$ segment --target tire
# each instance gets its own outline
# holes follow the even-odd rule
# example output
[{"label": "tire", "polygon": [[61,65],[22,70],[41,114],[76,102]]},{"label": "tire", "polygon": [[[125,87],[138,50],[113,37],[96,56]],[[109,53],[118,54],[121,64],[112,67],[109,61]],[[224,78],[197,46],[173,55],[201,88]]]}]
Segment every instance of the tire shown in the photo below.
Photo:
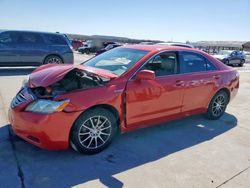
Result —
[{"label": "tire", "polygon": [[100,152],[110,145],[110,144],[114,138],[117,132],[117,122],[115,117],[113,113],[108,110],[101,108],[95,108],[97,109],[92,109],[82,114],[75,122],[72,128],[70,135],[70,139],[71,147],[75,150],[81,153],[86,154],[95,154]]},{"label": "tire", "polygon": [[217,92],[214,96],[210,102],[207,112],[205,115],[208,119],[215,120],[220,118],[224,113],[226,109],[227,105],[229,101],[229,97],[227,93],[223,90]]},{"label": "tire", "polygon": [[241,68],[244,64],[245,62],[244,58],[243,61],[242,59],[239,65]]},{"label": "tire", "polygon": [[86,49],[85,52],[86,54],[90,54],[90,50],[88,49]]},{"label": "tire", "polygon": [[229,65],[230,61],[229,63],[229,60],[225,60],[225,64],[228,65]]},{"label": "tire", "polygon": [[63,61],[59,56],[55,55],[50,55],[46,57],[43,64],[63,64]]}]

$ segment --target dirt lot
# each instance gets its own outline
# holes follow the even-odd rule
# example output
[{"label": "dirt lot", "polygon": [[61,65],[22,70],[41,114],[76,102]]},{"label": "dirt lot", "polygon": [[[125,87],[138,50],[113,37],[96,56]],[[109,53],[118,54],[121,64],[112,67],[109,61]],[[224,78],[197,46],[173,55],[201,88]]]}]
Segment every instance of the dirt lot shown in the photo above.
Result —
[{"label": "dirt lot", "polygon": [[[154,127],[141,130],[123,135],[116,139],[112,145],[106,150],[96,155],[91,156],[81,155],[71,150],[65,151],[46,151],[33,146],[14,136],[9,135],[7,112],[11,100],[18,90],[24,77],[31,72],[34,68],[0,68],[0,177],[1,187],[37,187],[123,187],[233,187],[249,187],[250,183],[250,118],[249,114],[250,98],[250,62],[243,67],[239,69],[241,81],[238,96],[231,102],[227,109],[226,114],[219,120],[213,121],[205,120],[202,115],[195,116]],[[82,54],[76,54],[75,57],[76,65],[90,57]]]}]

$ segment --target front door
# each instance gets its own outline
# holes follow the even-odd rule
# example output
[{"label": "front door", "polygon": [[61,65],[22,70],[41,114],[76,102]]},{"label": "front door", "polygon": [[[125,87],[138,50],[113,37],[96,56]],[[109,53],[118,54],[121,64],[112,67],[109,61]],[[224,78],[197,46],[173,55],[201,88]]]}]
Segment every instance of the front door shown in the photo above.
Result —
[{"label": "front door", "polygon": [[233,51],[230,56],[230,64],[239,64],[240,62],[240,60],[238,56],[236,51]]},{"label": "front door", "polygon": [[127,126],[139,126],[137,125],[147,126],[148,124],[152,124],[158,120],[163,119],[176,114],[179,114],[181,111],[183,92],[183,84],[180,80],[179,70],[178,55],[176,52],[163,52],[150,60],[142,69],[151,70],[155,72],[156,78],[153,80],[142,80],[138,81],[135,77],[128,81],[126,89],[126,108]]},{"label": "front door", "polygon": [[44,42],[43,39],[39,33],[25,32],[19,32],[17,41],[18,40],[17,44],[18,54],[20,58],[21,64],[30,65],[37,65],[41,64],[42,61],[47,50],[47,47]]}]

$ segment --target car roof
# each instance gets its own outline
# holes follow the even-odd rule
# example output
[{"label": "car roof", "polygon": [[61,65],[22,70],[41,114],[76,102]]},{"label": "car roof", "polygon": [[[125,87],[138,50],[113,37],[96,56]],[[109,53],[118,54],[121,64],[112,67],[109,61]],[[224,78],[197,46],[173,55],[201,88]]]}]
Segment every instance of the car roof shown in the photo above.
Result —
[{"label": "car roof", "polygon": [[177,42],[162,42],[160,43],[156,43],[156,45],[167,45],[171,46],[172,44],[172,46],[177,45],[175,46],[179,45],[185,47],[185,46],[191,48],[192,48],[194,47],[190,44],[183,43]]},{"label": "car roof", "polygon": [[23,30],[0,30],[0,34],[2,32],[10,31],[11,32],[24,32],[33,33],[46,34],[50,34],[61,35],[65,35],[63,33],[51,32],[47,32],[37,31]]},{"label": "car roof", "polygon": [[193,48],[189,48],[176,46],[160,45],[145,45],[137,44],[139,45],[135,44],[137,45],[126,45],[122,47],[127,48],[128,48],[147,51],[154,52],[155,52],[159,51],[158,52],[167,50],[180,51],[184,51],[182,50],[196,52],[200,52],[202,51]]}]

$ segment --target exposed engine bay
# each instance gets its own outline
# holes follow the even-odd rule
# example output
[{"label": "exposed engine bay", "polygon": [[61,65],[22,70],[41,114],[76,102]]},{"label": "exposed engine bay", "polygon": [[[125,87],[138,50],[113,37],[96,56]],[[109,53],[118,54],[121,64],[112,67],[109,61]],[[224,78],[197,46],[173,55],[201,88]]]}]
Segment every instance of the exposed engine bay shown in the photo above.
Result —
[{"label": "exposed engine bay", "polygon": [[39,98],[52,98],[60,94],[76,90],[94,88],[92,87],[103,86],[107,81],[108,83],[109,79],[101,77],[95,74],[82,70],[80,70],[76,68],[72,70],[68,73],[59,81],[45,88],[46,87],[40,87],[32,88],[33,93]]}]

